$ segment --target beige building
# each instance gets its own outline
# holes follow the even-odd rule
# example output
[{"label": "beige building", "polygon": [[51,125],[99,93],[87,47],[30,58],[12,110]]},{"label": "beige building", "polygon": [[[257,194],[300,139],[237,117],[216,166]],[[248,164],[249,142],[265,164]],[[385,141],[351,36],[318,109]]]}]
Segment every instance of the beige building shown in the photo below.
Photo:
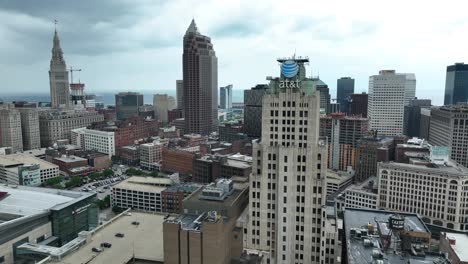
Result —
[{"label": "beige building", "polygon": [[294,57],[285,59],[277,59],[281,64],[281,78],[270,78],[269,93],[263,97],[262,116],[262,134],[261,141],[257,140],[253,141],[253,165],[250,177],[249,218],[246,248],[264,252],[266,263],[323,263],[325,254],[325,248],[320,240],[326,235],[322,225],[325,215],[323,208],[326,199],[327,149],[327,140],[319,137],[320,94],[316,90],[314,80],[307,78],[304,64],[308,63],[308,58]]},{"label": "beige building", "polygon": [[84,150],[92,150],[107,154],[110,158],[115,155],[115,132],[102,131],[90,129],[83,127],[71,131],[71,144],[78,146]]},{"label": "beige building", "polygon": [[50,111],[44,111],[40,112],[39,117],[39,121],[41,141],[41,147],[47,147],[52,146],[57,140],[66,139],[71,139],[71,130],[79,128],[86,127],[90,125],[95,122],[104,121],[104,117],[96,112],[78,111],[63,111],[54,110]]},{"label": "beige building", "polygon": [[23,150],[23,139],[21,129],[21,116],[19,110],[15,109],[13,105],[9,105],[3,108],[0,108],[0,147],[11,147],[14,152]]},{"label": "beige building", "polygon": [[50,90],[51,104],[53,108],[70,108],[71,106],[70,90],[69,85],[68,72],[66,64],[63,56],[63,52],[60,45],[60,42],[57,31],[55,31],[53,41],[52,55],[50,63],[49,77],[50,83]]},{"label": "beige building", "polygon": [[[39,158],[35,157],[32,155],[24,153],[15,153],[17,154],[4,155],[0,155],[0,183],[19,184],[20,182],[18,177],[19,177],[20,172],[12,174],[12,168],[15,167],[17,172],[19,167],[34,165],[39,165],[39,179],[36,179],[35,175],[30,174],[33,179],[30,180],[33,182],[37,182],[41,183],[46,182],[48,179],[60,176],[59,175],[59,167],[56,165]],[[35,183],[32,185],[36,185]]]},{"label": "beige building", "polygon": [[160,163],[162,158],[162,150],[163,144],[158,142],[153,142],[151,143],[141,144],[140,147],[140,166],[144,169],[150,170],[153,171],[160,167]]},{"label": "beige building", "polygon": [[39,114],[38,110],[34,108],[17,108],[20,113],[21,117],[21,126],[23,142],[23,149],[26,150],[37,149],[41,147],[40,142]]},{"label": "beige building", "polygon": [[166,94],[155,94],[153,97],[153,106],[155,110],[155,113],[156,119],[164,123],[168,123],[168,111],[176,108],[176,103],[175,98]]}]

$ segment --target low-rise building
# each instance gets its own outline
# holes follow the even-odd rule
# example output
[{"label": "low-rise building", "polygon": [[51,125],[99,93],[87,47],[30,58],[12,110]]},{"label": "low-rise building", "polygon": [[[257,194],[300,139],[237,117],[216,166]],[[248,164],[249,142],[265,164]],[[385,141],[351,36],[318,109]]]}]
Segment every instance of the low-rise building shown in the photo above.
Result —
[{"label": "low-rise building", "polygon": [[193,181],[200,183],[209,183],[214,181],[220,178],[230,178],[236,176],[248,178],[250,174],[252,167],[252,157],[238,154],[233,155],[207,155],[195,160],[193,164]]},{"label": "low-rise building", "polygon": [[86,176],[94,171],[92,167],[88,165],[88,161],[87,159],[72,155],[73,156],[68,156],[62,155],[64,156],[54,158],[52,161],[55,164],[59,166],[60,171],[64,172],[70,176]]},{"label": "low-rise building", "polygon": [[124,164],[132,166],[138,166],[140,162],[140,146],[138,145],[127,145],[129,146],[124,146],[119,149],[119,153],[118,155],[120,159],[120,161]]},{"label": "low-rise building", "polygon": [[196,156],[196,152],[179,149],[173,149],[163,148],[162,153],[162,163],[161,170],[169,172],[177,172],[187,175],[192,173],[193,166],[193,162]]},{"label": "low-rise building", "polygon": [[344,193],[345,202],[344,204],[345,208],[359,208],[378,209],[378,202],[377,177],[371,177],[362,183],[350,185],[349,187],[344,190],[343,195]]},{"label": "low-rise building", "polygon": [[115,149],[115,143],[114,132],[109,132],[90,129],[84,128],[79,128],[71,131],[71,144],[75,145],[79,147],[84,150],[92,150],[107,154],[111,157],[116,154]]},{"label": "low-rise building", "polygon": [[170,126],[172,127],[161,128],[159,129],[158,136],[161,138],[179,138],[180,136],[180,131],[174,126]]},{"label": "low-rise building", "polygon": [[189,195],[200,188],[202,188],[202,185],[194,184],[178,184],[169,187],[162,191],[161,193],[162,207],[162,211],[168,213],[183,213],[183,200]]},{"label": "low-rise building", "polygon": [[347,171],[337,171],[329,169],[327,171],[327,194],[328,196],[343,190],[353,182],[353,178],[355,173],[350,166]]},{"label": "low-rise building", "polygon": [[468,234],[450,233],[442,232],[440,240],[440,250],[444,253],[446,253],[448,258],[451,262],[451,264],[468,264]]},{"label": "low-rise building", "polygon": [[165,178],[144,177],[138,176],[133,176],[112,187],[111,202],[112,206],[116,206],[125,209],[130,208],[141,211],[150,212],[162,212],[163,210],[161,194],[167,187],[173,184],[172,180]]},{"label": "low-rise building", "polygon": [[96,193],[85,193],[34,187],[20,186],[9,186],[0,184],[0,260],[7,264],[30,262],[33,255],[18,249],[22,244],[29,243],[36,245],[54,245],[61,246],[76,238],[79,232],[91,230],[97,227],[98,223],[98,210],[95,203],[96,199]]},{"label": "low-rise building", "polygon": [[[25,153],[15,153],[17,154],[4,155],[0,155],[0,182],[3,183],[35,186],[45,182],[49,179],[59,176],[59,166],[56,165],[44,160]],[[37,173],[37,166],[39,166],[39,176]]]}]

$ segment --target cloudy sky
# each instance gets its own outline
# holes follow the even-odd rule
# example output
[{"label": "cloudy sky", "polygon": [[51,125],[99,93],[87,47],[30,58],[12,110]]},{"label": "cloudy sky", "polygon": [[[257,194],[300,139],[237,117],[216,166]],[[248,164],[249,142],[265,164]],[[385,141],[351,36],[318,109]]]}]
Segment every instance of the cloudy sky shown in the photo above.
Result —
[{"label": "cloudy sky", "polygon": [[182,37],[193,16],[201,33],[211,37],[218,57],[219,69],[219,86],[233,83],[236,89],[247,89],[258,83],[265,83],[265,76],[278,75],[279,68],[275,58],[294,54],[310,56],[309,74],[318,75],[331,87],[332,98],[336,96],[336,79],[342,76],[350,76],[356,78],[356,92],[367,91],[369,76],[377,73],[381,69],[395,69],[399,72],[411,72],[417,75],[417,97],[433,99],[435,104],[442,104],[446,66],[455,62],[468,62],[468,3],[464,1],[434,1],[438,5],[420,1],[330,1],[214,0],[193,1],[179,0],[163,1],[153,0],[86,0],[74,1],[52,0],[1,0],[0,5],[0,94],[17,93],[32,93],[45,94],[49,93],[48,72],[55,18],[59,21],[58,30],[67,65],[84,70],[75,77],[86,83],[88,91],[94,93],[125,91],[129,90],[155,93],[159,90],[175,89],[175,80],[182,77]]}]

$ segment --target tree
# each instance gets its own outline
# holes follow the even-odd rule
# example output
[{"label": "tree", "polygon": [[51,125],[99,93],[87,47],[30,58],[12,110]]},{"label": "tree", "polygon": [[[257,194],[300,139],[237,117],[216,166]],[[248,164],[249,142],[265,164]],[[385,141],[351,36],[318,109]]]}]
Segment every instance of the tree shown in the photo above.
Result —
[{"label": "tree", "polygon": [[103,174],[101,175],[107,178],[108,177],[110,177],[114,175],[114,173],[112,169],[108,168],[109,169],[105,169],[101,174]]},{"label": "tree", "polygon": [[154,171],[150,173],[149,172],[148,176],[155,177],[159,177],[158,172]]},{"label": "tree", "polygon": [[74,176],[70,178],[70,180],[65,183],[65,187],[68,188],[77,186],[81,184],[82,184],[82,178],[78,176]]},{"label": "tree", "polygon": [[113,206],[112,209],[113,212],[117,214],[123,212],[124,210],[124,209],[118,206]]},{"label": "tree", "polygon": [[47,180],[47,185],[52,186],[60,183],[61,181],[62,183],[63,178],[61,177],[53,177],[55,178],[51,178]]}]

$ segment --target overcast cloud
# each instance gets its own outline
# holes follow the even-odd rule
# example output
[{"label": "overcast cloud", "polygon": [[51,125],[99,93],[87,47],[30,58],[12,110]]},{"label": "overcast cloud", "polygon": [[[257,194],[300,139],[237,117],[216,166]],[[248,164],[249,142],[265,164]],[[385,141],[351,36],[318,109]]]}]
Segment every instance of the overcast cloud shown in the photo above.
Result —
[{"label": "overcast cloud", "polygon": [[336,79],[342,76],[350,76],[356,79],[356,91],[367,91],[369,75],[377,74],[380,69],[395,69],[399,72],[415,72],[417,79],[417,97],[433,99],[434,104],[441,104],[444,91],[446,66],[455,62],[468,62],[468,3],[464,1],[433,1],[439,4],[432,4],[427,1],[287,1],[216,0],[200,1],[114,0],[86,1],[40,0],[2,0],[0,4],[0,94],[14,93],[49,93],[48,72],[55,18],[59,21],[58,30],[67,65],[84,70],[75,76],[85,82],[88,92],[114,92],[130,90],[155,93],[159,90],[175,89],[175,80],[182,77],[182,37],[193,16],[201,33],[211,37],[217,54],[219,63],[218,78],[220,86],[232,83],[236,89],[247,89],[258,83],[265,83],[265,76],[278,75],[279,70],[275,58],[294,54],[308,56],[311,62],[309,69],[310,74],[317,75],[329,85],[332,91],[332,99],[336,96]]}]

